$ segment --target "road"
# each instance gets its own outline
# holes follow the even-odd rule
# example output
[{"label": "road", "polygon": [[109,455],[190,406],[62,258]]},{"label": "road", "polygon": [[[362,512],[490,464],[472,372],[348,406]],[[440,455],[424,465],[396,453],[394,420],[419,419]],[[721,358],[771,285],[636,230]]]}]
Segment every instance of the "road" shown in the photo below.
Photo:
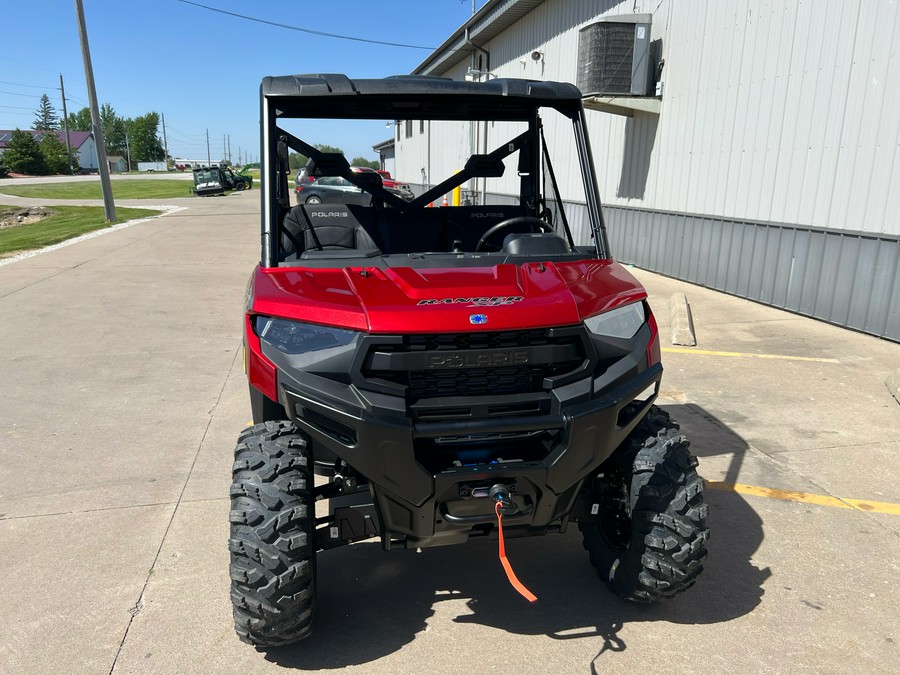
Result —
[{"label": "road", "polygon": [[707,480],[712,536],[705,573],[693,590],[653,608],[626,604],[611,596],[589,566],[575,527],[563,536],[509,541],[508,554],[519,576],[540,598],[530,606],[508,587],[492,543],[384,554],[375,542],[329,551],[319,557],[318,614],[314,637],[294,647],[261,652],[236,640],[231,624],[227,545],[231,454],[236,436],[250,418],[240,354],[241,308],[246,281],[259,253],[258,190],[216,198],[185,200],[185,210],[0,267],[0,342],[3,346],[0,431],[0,673],[257,673],[345,669],[358,672],[672,673],[747,672],[894,673],[900,660],[897,614],[900,603],[900,490],[900,407],[883,383],[900,362],[898,345],[637,270],[651,294],[664,337],[669,334],[667,302],[675,291],[688,295],[697,329],[697,349],[665,352],[664,405],[689,434]]}]

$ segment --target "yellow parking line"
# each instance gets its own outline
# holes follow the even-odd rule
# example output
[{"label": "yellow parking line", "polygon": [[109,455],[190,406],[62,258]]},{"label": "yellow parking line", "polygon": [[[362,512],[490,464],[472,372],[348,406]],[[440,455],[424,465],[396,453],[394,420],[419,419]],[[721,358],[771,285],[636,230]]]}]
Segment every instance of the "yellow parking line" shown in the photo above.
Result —
[{"label": "yellow parking line", "polygon": [[712,489],[750,495],[838,508],[852,509],[867,512],[900,515],[900,504],[874,501],[832,497],[828,496],[742,484],[717,481],[706,481],[706,486]]},{"label": "yellow parking line", "polygon": [[661,348],[662,353],[671,353],[690,354],[725,357],[745,357],[780,360],[799,361],[825,363],[839,363],[839,360],[831,358],[809,357],[784,355],[717,351],[703,350],[684,348]]}]

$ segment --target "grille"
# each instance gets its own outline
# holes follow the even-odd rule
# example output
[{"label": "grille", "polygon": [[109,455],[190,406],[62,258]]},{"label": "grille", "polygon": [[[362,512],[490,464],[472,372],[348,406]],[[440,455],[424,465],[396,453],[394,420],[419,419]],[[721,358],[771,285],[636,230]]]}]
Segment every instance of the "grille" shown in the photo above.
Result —
[{"label": "grille", "polygon": [[407,398],[414,399],[440,397],[521,394],[541,392],[545,378],[572,372],[584,362],[584,352],[580,336],[570,331],[564,335],[554,335],[551,329],[540,330],[443,334],[408,335],[391,344],[379,343],[376,339],[368,348],[369,355],[375,351],[405,354],[452,352],[456,354],[478,354],[479,350],[524,349],[531,347],[562,345],[577,345],[578,359],[559,363],[533,363],[521,365],[500,365],[492,367],[468,367],[437,369],[424,368],[391,370],[378,370],[368,367],[363,370],[363,378],[391,384],[402,389]]},{"label": "grille", "polygon": [[554,344],[559,344],[561,340],[550,338],[548,330],[532,330],[528,331],[514,331],[475,333],[411,335],[405,337],[403,347],[404,351],[428,351],[444,349],[461,350],[523,347]]},{"label": "grille", "polygon": [[444,371],[409,371],[406,381],[409,387],[408,395],[413,398],[439,397],[465,395],[510,394],[528,393],[540,390],[543,373],[541,368],[531,367],[505,367],[501,368],[486,368]]}]

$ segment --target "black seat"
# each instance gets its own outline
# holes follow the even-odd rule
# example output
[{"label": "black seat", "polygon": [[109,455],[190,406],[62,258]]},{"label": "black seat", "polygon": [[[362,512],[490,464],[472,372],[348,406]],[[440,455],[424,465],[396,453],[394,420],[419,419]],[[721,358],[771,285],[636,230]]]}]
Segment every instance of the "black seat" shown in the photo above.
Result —
[{"label": "black seat", "polygon": [[542,232],[538,233],[513,233],[506,236],[503,242],[501,252],[513,255],[542,255],[546,254],[555,255],[571,253],[571,248],[568,242],[555,232],[547,233]]},{"label": "black seat", "polygon": [[[366,222],[371,230],[374,226],[374,215],[371,209],[342,204],[323,204],[319,205],[300,205],[293,208],[285,218],[284,229],[292,235],[282,234],[282,245],[285,255],[308,251],[340,249],[380,249],[378,245],[366,229]],[[298,251],[295,240],[304,247]]]}]

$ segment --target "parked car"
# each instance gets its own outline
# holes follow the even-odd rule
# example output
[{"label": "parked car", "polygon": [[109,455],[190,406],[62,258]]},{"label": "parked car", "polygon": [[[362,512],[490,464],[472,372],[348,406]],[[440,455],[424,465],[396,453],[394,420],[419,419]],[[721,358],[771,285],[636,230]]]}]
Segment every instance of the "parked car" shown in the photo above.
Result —
[{"label": "parked car", "polygon": [[[358,187],[346,179],[338,176],[310,177],[306,174],[306,168],[295,179],[296,185],[295,190],[297,204],[312,204],[333,203],[370,205],[372,201],[372,195]],[[405,201],[410,201],[415,197],[410,189],[403,190],[384,184],[385,188]],[[374,169],[366,167],[350,167],[354,173],[377,173]]]},{"label": "parked car", "polygon": [[343,178],[334,176],[326,176],[311,180],[307,180],[297,185],[295,189],[298,204],[307,204],[336,203],[370,205],[372,196]]},{"label": "parked car", "polygon": [[[390,188],[398,190],[402,193],[404,193],[404,198],[409,201],[414,198],[411,188],[408,184],[397,181],[393,179],[389,171],[383,170],[375,170],[382,178],[383,184],[385,188]],[[406,195],[408,192],[408,199]]]}]

